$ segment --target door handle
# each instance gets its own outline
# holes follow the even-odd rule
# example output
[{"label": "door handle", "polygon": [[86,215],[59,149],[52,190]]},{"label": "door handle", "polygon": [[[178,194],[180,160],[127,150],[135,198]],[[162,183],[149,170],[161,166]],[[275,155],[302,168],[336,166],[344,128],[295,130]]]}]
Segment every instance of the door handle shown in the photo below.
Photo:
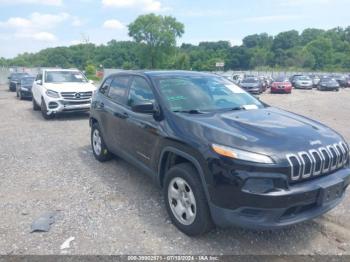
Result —
[{"label": "door handle", "polygon": [[115,111],[114,116],[122,119],[126,119],[130,116],[125,112],[121,113],[117,112],[116,113]]}]

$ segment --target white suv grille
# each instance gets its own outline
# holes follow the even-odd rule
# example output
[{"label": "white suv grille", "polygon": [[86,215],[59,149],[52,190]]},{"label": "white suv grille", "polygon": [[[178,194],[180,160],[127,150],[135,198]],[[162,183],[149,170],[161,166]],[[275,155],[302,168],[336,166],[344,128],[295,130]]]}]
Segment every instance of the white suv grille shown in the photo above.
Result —
[{"label": "white suv grille", "polygon": [[69,100],[87,100],[91,98],[92,96],[92,92],[61,92],[61,95],[64,99]]}]

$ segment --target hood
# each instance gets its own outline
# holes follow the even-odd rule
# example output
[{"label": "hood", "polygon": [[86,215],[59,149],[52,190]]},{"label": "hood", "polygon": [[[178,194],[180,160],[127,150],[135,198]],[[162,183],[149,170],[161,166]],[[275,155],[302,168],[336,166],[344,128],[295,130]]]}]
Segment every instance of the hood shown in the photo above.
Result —
[{"label": "hood", "polygon": [[305,83],[312,84],[312,80],[297,80],[296,83]]},{"label": "hood", "polygon": [[274,82],[271,84],[276,85],[290,86],[292,84],[288,82]]},{"label": "hood", "polygon": [[334,87],[339,87],[339,84],[338,83],[324,82],[320,84],[321,86]]},{"label": "hood", "polygon": [[259,83],[241,83],[241,87],[258,87],[259,85]]},{"label": "hood", "polygon": [[58,92],[84,92],[95,91],[97,88],[93,85],[89,83],[45,83],[44,86],[46,89],[51,90]]},{"label": "hood", "polygon": [[214,143],[237,148],[245,150],[269,155],[273,157],[277,160],[283,157],[287,154],[307,150],[319,148],[319,147],[343,141],[342,137],[334,131],[322,124],[307,118],[276,108],[270,107],[262,109],[241,111],[235,111],[223,113],[196,115],[191,115],[179,114],[178,117],[183,121],[188,122],[181,126],[185,126],[184,134],[189,138],[189,133],[196,139],[202,139],[205,144]]}]

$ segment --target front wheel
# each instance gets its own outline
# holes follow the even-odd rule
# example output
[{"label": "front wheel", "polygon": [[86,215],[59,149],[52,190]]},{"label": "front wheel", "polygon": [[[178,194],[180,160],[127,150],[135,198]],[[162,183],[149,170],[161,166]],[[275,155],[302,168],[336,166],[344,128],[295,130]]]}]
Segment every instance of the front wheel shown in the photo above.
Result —
[{"label": "front wheel", "polygon": [[40,107],[36,102],[33,96],[32,101],[33,111],[39,111],[40,109]]},{"label": "front wheel", "polygon": [[19,90],[18,95],[19,100],[23,100],[23,98],[21,92]]},{"label": "front wheel", "polygon": [[213,228],[213,224],[204,190],[197,171],[192,165],[188,163],[180,164],[173,167],[166,173],[164,185],[164,195],[167,211],[174,225],[181,231],[187,235],[192,236],[196,236],[204,234]]},{"label": "front wheel", "polygon": [[49,120],[53,118],[54,118],[54,114],[53,113],[49,113],[47,109],[46,103],[45,103],[44,99],[42,99],[41,106],[41,111],[42,115],[45,120]]},{"label": "front wheel", "polygon": [[108,150],[101,133],[98,123],[94,123],[91,128],[91,144],[93,152],[95,159],[101,162],[104,162],[109,160],[112,158],[112,154]]}]

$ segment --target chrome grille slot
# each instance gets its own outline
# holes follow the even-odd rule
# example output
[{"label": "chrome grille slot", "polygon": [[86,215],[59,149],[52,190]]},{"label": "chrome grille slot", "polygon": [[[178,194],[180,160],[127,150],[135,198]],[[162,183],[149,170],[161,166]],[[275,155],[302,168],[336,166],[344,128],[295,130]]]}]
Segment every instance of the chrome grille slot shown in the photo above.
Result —
[{"label": "chrome grille slot", "polygon": [[319,149],[323,157],[324,161],[323,170],[322,168],[322,173],[327,172],[330,170],[331,161],[331,157],[327,149],[325,148],[321,148]]},{"label": "chrome grille slot", "polygon": [[322,171],[324,161],[320,153],[316,150],[310,150],[310,156],[312,157],[314,165],[313,166],[313,172],[312,172],[314,176],[320,175]]},{"label": "chrome grille slot", "polygon": [[349,150],[346,144],[342,142],[340,144],[342,148],[343,148],[345,153],[344,152],[345,158],[343,164],[346,164],[349,158]]},{"label": "chrome grille slot", "polygon": [[344,154],[343,148],[342,150],[340,143],[339,145],[337,144],[334,145],[335,149],[339,152],[339,158],[338,162],[337,167],[340,167],[344,162],[345,152]]},{"label": "chrome grille slot", "polygon": [[327,146],[328,151],[329,150],[331,157],[331,170],[332,170],[336,169],[337,165],[337,161],[338,157],[336,152],[333,146]]},{"label": "chrome grille slot", "polygon": [[302,164],[302,178],[307,178],[311,176],[313,163],[312,162],[311,158],[309,157],[308,153],[304,152],[303,152],[299,153],[299,154]]},{"label": "chrome grille slot", "polygon": [[301,172],[301,163],[299,159],[296,155],[290,154],[291,155],[287,155],[287,160],[289,161],[291,168],[291,179],[294,181],[298,180],[300,178]]},{"label": "chrome grille slot", "polygon": [[343,142],[330,145],[316,149],[312,149],[308,151],[303,151],[293,154],[287,154],[286,157],[290,166],[290,179],[294,182],[316,176],[328,174],[329,173],[344,166],[348,161],[349,151],[348,146]]},{"label": "chrome grille slot", "polygon": [[70,100],[87,100],[91,98],[92,96],[92,92],[61,92],[61,96],[65,99]]}]

